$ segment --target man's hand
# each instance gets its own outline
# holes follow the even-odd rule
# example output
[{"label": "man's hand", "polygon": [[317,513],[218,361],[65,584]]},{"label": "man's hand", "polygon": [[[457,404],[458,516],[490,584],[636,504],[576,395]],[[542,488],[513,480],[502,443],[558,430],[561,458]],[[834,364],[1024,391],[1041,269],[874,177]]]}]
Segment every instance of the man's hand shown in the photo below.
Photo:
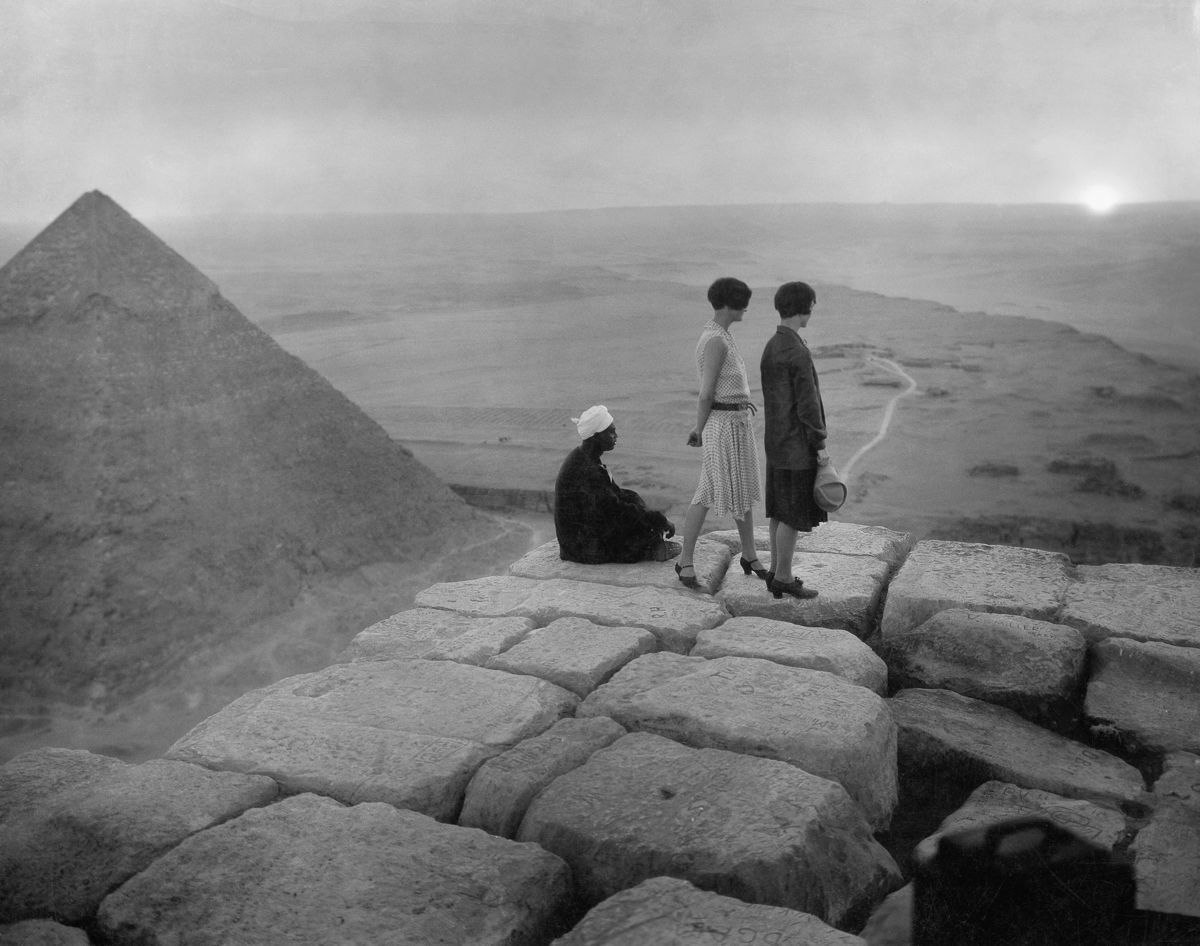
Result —
[{"label": "man's hand", "polygon": [[687,445],[691,447],[698,447],[702,446],[702,439],[701,435],[697,430],[693,430],[688,436],[687,441]]},{"label": "man's hand", "polygon": [[675,528],[673,523],[668,520],[664,513],[658,511],[654,511],[653,516],[653,520],[657,529],[665,533],[665,537],[669,539],[675,534]]}]

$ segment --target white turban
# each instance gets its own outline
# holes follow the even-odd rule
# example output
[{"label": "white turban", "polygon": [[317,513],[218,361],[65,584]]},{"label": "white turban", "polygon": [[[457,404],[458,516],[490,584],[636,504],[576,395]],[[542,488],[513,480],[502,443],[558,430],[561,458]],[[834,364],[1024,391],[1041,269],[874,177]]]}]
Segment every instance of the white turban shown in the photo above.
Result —
[{"label": "white turban", "polygon": [[597,405],[589,408],[579,417],[570,418],[576,424],[580,438],[585,440],[594,434],[607,429],[613,422],[613,418],[605,406]]}]

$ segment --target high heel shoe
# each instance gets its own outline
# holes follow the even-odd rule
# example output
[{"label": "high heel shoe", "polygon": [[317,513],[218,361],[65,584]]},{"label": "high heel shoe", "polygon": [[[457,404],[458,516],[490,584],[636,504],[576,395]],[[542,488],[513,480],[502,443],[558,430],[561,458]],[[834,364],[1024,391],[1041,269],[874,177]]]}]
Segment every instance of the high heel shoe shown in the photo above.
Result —
[{"label": "high heel shoe", "polygon": [[[681,566],[679,563],[674,566],[678,578],[681,583],[687,587],[693,589],[699,589],[700,585],[697,578],[696,578],[693,565]],[[681,573],[685,569],[691,569],[693,574],[687,577]]]},{"label": "high heel shoe", "polygon": [[740,564],[744,574],[748,575],[752,573],[758,578],[765,581],[768,580],[768,571],[760,566],[757,558],[748,561],[744,557],[740,557]]},{"label": "high heel shoe", "polygon": [[811,599],[818,596],[818,592],[812,589],[804,588],[802,580],[793,578],[790,582],[784,583],[771,579],[768,583],[768,589],[775,599],[780,599],[785,594],[801,599]]}]

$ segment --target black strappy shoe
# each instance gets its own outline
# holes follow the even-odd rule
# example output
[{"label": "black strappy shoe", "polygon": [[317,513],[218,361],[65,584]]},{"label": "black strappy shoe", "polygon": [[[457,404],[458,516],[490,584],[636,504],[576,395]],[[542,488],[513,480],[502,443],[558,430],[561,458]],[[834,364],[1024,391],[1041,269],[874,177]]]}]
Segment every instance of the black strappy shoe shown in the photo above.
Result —
[{"label": "black strappy shoe", "polygon": [[767,581],[769,572],[760,565],[757,558],[748,561],[744,557],[740,557],[740,564],[744,574],[748,575],[752,573],[758,578]]},{"label": "black strappy shoe", "polygon": [[[678,578],[680,582],[689,588],[698,590],[700,585],[695,575],[694,565],[681,566],[679,563],[674,566]],[[693,574],[689,576],[684,576],[681,572],[685,569],[691,569]]]},{"label": "black strappy shoe", "polygon": [[785,594],[800,599],[811,599],[818,596],[818,592],[812,589],[804,588],[802,580],[793,578],[790,583],[781,583],[773,579],[768,583],[768,587],[774,598],[779,599]]}]

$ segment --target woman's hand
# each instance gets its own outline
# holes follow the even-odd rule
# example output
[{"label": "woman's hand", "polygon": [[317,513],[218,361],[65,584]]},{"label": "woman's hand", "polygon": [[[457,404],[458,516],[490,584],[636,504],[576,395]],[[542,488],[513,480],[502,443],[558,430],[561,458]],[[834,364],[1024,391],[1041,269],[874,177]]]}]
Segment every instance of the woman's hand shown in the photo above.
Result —
[{"label": "woman's hand", "polygon": [[688,436],[687,441],[687,445],[691,447],[702,447],[702,437],[699,431],[693,430]]}]

